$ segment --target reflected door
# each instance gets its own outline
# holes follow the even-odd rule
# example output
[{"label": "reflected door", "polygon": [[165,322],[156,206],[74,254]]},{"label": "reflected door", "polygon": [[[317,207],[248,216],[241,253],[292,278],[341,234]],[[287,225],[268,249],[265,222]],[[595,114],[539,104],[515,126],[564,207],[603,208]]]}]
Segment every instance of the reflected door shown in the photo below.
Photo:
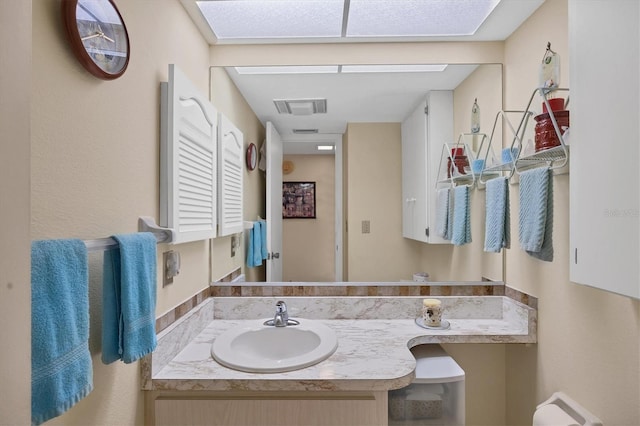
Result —
[{"label": "reflected door", "polygon": [[267,260],[266,279],[267,282],[282,282],[282,231],[283,227],[282,218],[282,186],[283,176],[282,172],[283,152],[283,143],[280,135],[273,124],[267,121],[266,132],[266,203],[267,215],[266,219],[267,225],[267,247],[269,254],[269,259]]}]

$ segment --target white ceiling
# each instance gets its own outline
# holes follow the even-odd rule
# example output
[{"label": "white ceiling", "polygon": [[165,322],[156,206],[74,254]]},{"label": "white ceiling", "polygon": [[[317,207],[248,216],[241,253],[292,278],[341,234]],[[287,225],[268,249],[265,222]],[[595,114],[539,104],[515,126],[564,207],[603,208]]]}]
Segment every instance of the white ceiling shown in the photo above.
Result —
[{"label": "white ceiling", "polygon": [[[442,36],[385,36],[386,31],[395,31],[392,27],[403,28],[403,19],[410,25],[414,16],[402,17],[402,11],[429,10],[432,16],[435,11],[429,3],[453,5],[455,19],[451,20],[441,17],[437,20],[457,23],[467,21],[467,13],[474,4],[487,3],[492,7],[490,0],[298,0],[180,0],[207,41],[211,44],[301,43],[412,41],[477,41],[504,40],[517,28],[542,4],[545,0],[501,0],[475,32],[470,35]],[[220,32],[226,31],[233,35],[231,38],[218,39],[197,5],[198,1],[207,2],[219,2],[219,6],[232,1],[242,6],[231,13],[221,9],[217,13],[224,14],[218,21],[221,27]],[[310,27],[314,28],[335,16],[342,21],[342,36],[334,37],[326,36],[320,37],[288,36],[286,29],[279,28],[290,23],[292,28],[302,23],[300,30],[307,34]],[[362,9],[372,8],[362,12],[370,27],[364,35],[349,36],[349,10],[353,1],[353,14]],[[272,34],[278,34],[270,38],[256,38],[255,26],[265,25],[264,19],[269,13],[274,8]],[[241,34],[232,26],[238,23],[240,28],[245,21],[247,25],[246,34]],[[335,14],[328,9],[337,2]],[[431,25],[431,21],[423,24],[426,32]],[[416,20],[416,30],[420,31],[421,21]],[[305,6],[308,10],[297,10],[297,6]],[[376,10],[384,14],[376,17]],[[376,35],[375,30],[383,32]],[[397,11],[392,7],[397,5]]]},{"label": "white ceiling", "polygon": [[[376,73],[264,74],[238,74],[234,68],[226,68],[229,75],[263,124],[271,120],[285,140],[285,153],[317,153],[315,146],[322,142],[335,141],[345,130],[347,122],[401,122],[430,90],[452,90],[476,69],[476,65],[448,65],[444,72]],[[232,39],[218,40],[201,13],[194,0],[180,0],[206,39],[212,44],[350,42],[437,41],[446,40],[471,41],[504,40],[542,4],[545,0],[501,0],[474,35],[450,37],[360,37],[322,38]],[[273,99],[296,99],[327,98],[327,113],[304,116],[277,114]],[[293,135],[293,129],[318,129],[319,135]],[[396,0],[392,3],[417,2],[423,0]],[[250,0],[244,0],[251,9]],[[270,0],[282,2],[287,0]]]},{"label": "white ceiling", "polygon": [[[324,134],[343,134],[348,122],[401,122],[430,90],[452,90],[472,72],[476,69],[478,65],[450,65],[442,72],[429,73],[421,72],[396,73],[390,72],[368,73],[273,74],[239,75],[234,68],[226,68],[227,72],[263,124],[267,121],[274,122],[278,130],[284,138],[290,138],[294,129],[317,129]],[[321,98],[327,99],[327,114],[289,115],[278,114],[273,99],[308,99]]]}]

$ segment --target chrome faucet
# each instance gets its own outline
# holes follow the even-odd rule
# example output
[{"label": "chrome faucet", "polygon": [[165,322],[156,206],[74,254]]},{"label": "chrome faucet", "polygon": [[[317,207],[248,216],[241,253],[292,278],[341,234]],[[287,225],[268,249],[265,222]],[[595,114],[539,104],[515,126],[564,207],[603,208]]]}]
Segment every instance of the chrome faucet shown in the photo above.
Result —
[{"label": "chrome faucet", "polygon": [[278,301],[276,304],[276,311],[274,319],[265,321],[264,325],[279,327],[285,327],[291,325],[300,325],[299,321],[289,318],[286,303],[283,301]]},{"label": "chrome faucet", "polygon": [[279,327],[284,327],[288,325],[289,317],[286,304],[284,301],[278,301],[276,304],[276,311],[274,319],[274,326]]}]

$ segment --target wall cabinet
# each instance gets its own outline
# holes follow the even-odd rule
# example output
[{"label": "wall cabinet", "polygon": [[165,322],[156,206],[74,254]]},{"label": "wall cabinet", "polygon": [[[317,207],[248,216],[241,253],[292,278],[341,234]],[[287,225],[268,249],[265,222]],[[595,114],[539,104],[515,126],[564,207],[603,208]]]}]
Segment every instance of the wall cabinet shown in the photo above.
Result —
[{"label": "wall cabinet", "polygon": [[570,0],[569,5],[569,34],[571,99],[570,214],[570,281],[640,299],[639,249],[640,221],[639,195],[640,191],[639,156],[640,129],[637,122],[640,112],[640,2],[634,1],[597,2],[586,0]]},{"label": "wall cabinet", "polygon": [[453,91],[430,91],[423,102],[404,120],[401,126],[402,138],[402,150],[403,232],[404,237],[428,243],[451,243],[436,235],[435,229],[436,213],[436,186],[438,170],[444,144],[453,142]]},{"label": "wall cabinet", "polygon": [[332,425],[338,426],[349,425],[387,425],[387,392],[289,392],[276,391],[272,392],[201,392],[147,393],[147,409],[153,407],[151,412],[147,412],[145,423],[149,425],[163,426],[193,425],[230,426],[271,425],[289,426]]}]

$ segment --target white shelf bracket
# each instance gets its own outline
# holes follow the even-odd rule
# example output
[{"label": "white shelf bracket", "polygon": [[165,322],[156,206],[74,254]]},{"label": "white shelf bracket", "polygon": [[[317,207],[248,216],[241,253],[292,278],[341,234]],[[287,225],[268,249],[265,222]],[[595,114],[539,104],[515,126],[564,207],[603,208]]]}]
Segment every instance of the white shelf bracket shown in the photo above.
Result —
[{"label": "white shelf bracket", "polygon": [[150,232],[155,234],[158,243],[172,243],[175,239],[175,231],[171,228],[163,228],[158,225],[153,217],[145,216],[141,216],[138,220],[138,232]]}]

